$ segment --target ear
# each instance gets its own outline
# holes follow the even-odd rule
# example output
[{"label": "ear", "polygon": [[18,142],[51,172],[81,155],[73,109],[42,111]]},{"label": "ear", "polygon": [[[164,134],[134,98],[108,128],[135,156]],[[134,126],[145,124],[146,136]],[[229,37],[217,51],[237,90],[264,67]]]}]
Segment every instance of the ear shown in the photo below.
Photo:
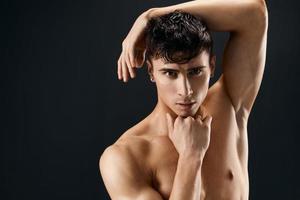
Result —
[{"label": "ear", "polygon": [[146,63],[147,63],[148,73],[150,77],[150,81],[152,82],[156,82],[155,81],[153,73],[153,66],[151,62],[152,61],[147,60]]},{"label": "ear", "polygon": [[215,54],[211,56],[210,60],[210,64],[211,76],[209,77],[213,77],[215,72],[216,60],[216,55]]},{"label": "ear", "polygon": [[150,76],[153,76],[153,66],[151,62],[152,61],[147,60],[146,63],[147,63],[148,73]]}]

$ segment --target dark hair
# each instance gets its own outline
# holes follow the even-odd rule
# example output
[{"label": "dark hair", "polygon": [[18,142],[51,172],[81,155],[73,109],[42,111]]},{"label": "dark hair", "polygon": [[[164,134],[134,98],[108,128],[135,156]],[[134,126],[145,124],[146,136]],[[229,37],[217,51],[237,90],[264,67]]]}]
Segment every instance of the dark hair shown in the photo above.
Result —
[{"label": "dark hair", "polygon": [[208,52],[210,56],[212,55],[213,41],[210,32],[207,27],[203,20],[183,11],[176,10],[176,11],[157,17],[153,18],[149,20],[146,29],[146,59],[150,61],[151,58],[163,58],[166,62],[173,63],[185,63],[196,56],[204,50]]}]

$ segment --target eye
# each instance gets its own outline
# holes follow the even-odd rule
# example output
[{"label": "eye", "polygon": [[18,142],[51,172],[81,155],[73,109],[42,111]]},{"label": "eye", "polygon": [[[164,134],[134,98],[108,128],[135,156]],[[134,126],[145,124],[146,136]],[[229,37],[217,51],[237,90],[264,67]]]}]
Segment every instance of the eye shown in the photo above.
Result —
[{"label": "eye", "polygon": [[188,75],[192,75],[190,76],[196,75],[200,75],[202,71],[202,69],[200,68],[193,68],[193,69],[189,71]]},{"label": "eye", "polygon": [[162,73],[168,76],[168,77],[175,78],[177,77],[177,72],[173,71],[166,71]]}]

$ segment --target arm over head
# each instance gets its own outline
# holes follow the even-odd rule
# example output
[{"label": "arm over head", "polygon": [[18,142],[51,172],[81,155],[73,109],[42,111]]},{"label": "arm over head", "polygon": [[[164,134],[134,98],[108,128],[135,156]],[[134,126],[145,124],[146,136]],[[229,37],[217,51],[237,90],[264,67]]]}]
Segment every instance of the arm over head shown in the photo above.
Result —
[{"label": "arm over head", "polygon": [[140,43],[144,44],[144,31],[147,21],[151,18],[167,14],[174,11],[179,10],[201,17],[212,31],[223,31],[230,32],[230,36],[224,52],[222,65],[223,71],[223,75],[219,82],[225,85],[226,91],[231,100],[236,113],[243,114],[243,116],[248,117],[260,87],[263,75],[266,56],[267,30],[268,26],[268,14],[266,5],[264,0],[197,0],[160,8],[153,8],[146,11],[137,19],[129,33],[123,42],[123,50],[118,62],[118,70],[119,80],[123,79],[126,83],[130,72],[132,78],[134,77],[133,68],[139,63],[145,62],[142,60],[144,54],[135,54],[134,51],[140,47],[144,50],[144,45],[140,45]]},{"label": "arm over head", "polygon": [[267,10],[264,3],[260,4],[253,8],[253,15],[248,22],[242,25],[240,29],[231,32],[230,37],[225,48],[223,57],[222,66],[223,70],[225,87],[236,111],[237,112],[243,113],[248,117],[257,95],[262,81],[266,57],[267,32],[268,20]]},{"label": "arm over head", "polygon": [[266,4],[264,0],[230,0],[226,1],[220,0],[197,0],[189,2],[161,8],[153,8],[148,11],[149,17],[159,16],[177,10],[181,10],[200,17],[206,22],[208,27],[213,31],[224,31],[230,33],[230,37],[225,48],[222,62],[223,74],[219,81],[226,86],[225,87],[234,107],[236,112],[241,112],[248,116],[250,112],[259,89],[261,83],[264,70],[266,54],[267,33],[268,23],[268,14]]}]

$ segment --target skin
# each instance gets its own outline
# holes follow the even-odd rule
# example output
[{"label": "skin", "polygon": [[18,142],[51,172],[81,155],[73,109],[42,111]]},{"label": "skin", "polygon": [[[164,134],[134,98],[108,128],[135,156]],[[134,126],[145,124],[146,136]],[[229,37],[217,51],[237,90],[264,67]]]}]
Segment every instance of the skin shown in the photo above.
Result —
[{"label": "skin", "polygon": [[[165,111],[176,114],[178,116],[186,117],[189,116],[195,116],[195,115],[206,96],[208,91],[210,77],[213,72],[215,68],[215,56],[209,61],[209,55],[205,50],[186,64],[166,63],[161,58],[150,61],[152,62],[148,62],[148,71],[151,77],[153,77],[154,81],[156,84],[158,96],[158,101],[162,107],[165,107]],[[184,109],[181,105],[188,102],[194,103],[191,109]],[[172,110],[168,110],[169,107]]]},{"label": "skin", "polygon": [[[153,59],[147,63],[149,75],[152,76],[157,88],[158,103],[152,113],[139,123],[125,132],[115,143],[107,148],[100,157],[99,167],[105,185],[112,200],[125,199],[140,199],[153,200],[170,199],[174,200],[209,199],[215,200],[226,199],[249,199],[247,122],[261,83],[265,62],[267,31],[267,10],[263,0],[227,1],[216,0],[206,1],[199,0],[162,8],[151,9],[139,16],[122,44],[122,52],[118,61],[118,77],[126,83],[130,77],[135,77],[135,69],[145,63],[144,56],[143,30],[149,18],[161,15],[179,9],[201,17],[205,20],[211,30],[218,31],[230,31],[230,38],[224,50],[222,65],[223,73],[215,84],[209,87],[209,81],[215,69],[215,56],[210,59],[206,51],[200,53],[186,64],[166,63],[161,59]],[[183,106],[179,104],[194,102],[193,106]]]}]

